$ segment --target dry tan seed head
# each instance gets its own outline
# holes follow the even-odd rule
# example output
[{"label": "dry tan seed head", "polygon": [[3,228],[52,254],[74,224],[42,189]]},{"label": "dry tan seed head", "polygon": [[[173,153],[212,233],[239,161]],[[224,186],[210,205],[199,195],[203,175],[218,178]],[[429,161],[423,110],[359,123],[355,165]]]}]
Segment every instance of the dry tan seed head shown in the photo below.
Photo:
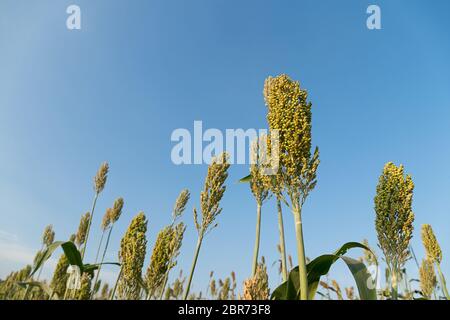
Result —
[{"label": "dry tan seed head", "polygon": [[105,186],[109,169],[109,166],[107,162],[103,162],[105,163],[102,163],[95,177],[94,178],[94,189],[97,194],[101,193],[103,190]]}]

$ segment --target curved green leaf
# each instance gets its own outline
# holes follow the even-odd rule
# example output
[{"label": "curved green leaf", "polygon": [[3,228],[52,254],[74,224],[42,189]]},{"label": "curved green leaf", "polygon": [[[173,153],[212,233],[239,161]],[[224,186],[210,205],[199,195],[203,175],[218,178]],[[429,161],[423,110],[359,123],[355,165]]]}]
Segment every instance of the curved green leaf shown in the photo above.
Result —
[{"label": "curved green leaf", "polygon": [[[308,290],[308,299],[313,300],[316,293],[321,276],[326,275],[329,271],[332,265],[339,259],[341,259],[345,262],[352,273],[358,288],[360,298],[364,300],[376,300],[376,292],[375,288],[369,288],[369,281],[373,281],[372,277],[363,263],[351,258],[342,256],[351,248],[360,248],[371,251],[369,248],[360,243],[354,242],[350,242],[345,244],[333,254],[323,255],[318,257],[307,264]],[[287,281],[282,284],[273,291],[271,298],[277,300],[298,300],[300,295],[298,267],[295,267],[290,273]]]},{"label": "curved green leaf", "polygon": [[29,277],[31,278],[41,267],[45,261],[46,261],[50,258],[52,254],[58,247],[64,243],[66,242],[64,241],[57,241],[48,246],[44,251],[42,255],[38,260],[34,266],[34,267]]}]

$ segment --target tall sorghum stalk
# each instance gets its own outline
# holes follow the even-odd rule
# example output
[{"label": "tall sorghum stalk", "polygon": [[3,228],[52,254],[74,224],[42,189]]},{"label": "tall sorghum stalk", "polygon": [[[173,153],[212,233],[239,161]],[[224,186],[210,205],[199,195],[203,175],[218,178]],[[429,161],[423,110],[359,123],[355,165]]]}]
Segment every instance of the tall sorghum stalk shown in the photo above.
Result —
[{"label": "tall sorghum stalk", "polygon": [[257,269],[260,241],[261,219],[261,211],[263,202],[267,199],[268,195],[268,188],[264,183],[259,154],[260,154],[260,142],[257,138],[257,140],[253,141],[251,148],[251,160],[250,171],[251,175],[250,188],[253,195],[256,201],[256,224],[255,241],[252,264],[252,277],[254,277]]},{"label": "tall sorghum stalk", "polygon": [[[94,285],[97,283],[102,267],[106,254],[109,244],[112,231],[114,225],[118,220],[122,213],[124,202],[123,198],[119,198],[115,200],[113,207],[107,210],[103,219],[102,228],[104,233],[106,229],[109,229],[106,242],[100,262],[96,275],[95,282],[94,280]],[[101,243],[100,241],[99,250],[100,250]]]},{"label": "tall sorghum stalk", "polygon": [[281,200],[277,197],[276,203],[277,201],[278,220],[280,243],[281,265],[282,277],[283,281],[287,281],[288,275],[287,267],[286,250],[285,243],[284,228],[282,212]]},{"label": "tall sorghum stalk", "polygon": [[409,244],[412,237],[414,216],[412,209],[412,202],[414,185],[411,176],[404,176],[404,169],[402,165],[398,167],[390,162],[385,165],[382,174],[379,179],[374,200],[376,217],[375,224],[378,238],[379,246],[383,251],[391,279],[391,296],[393,300],[398,300],[398,286],[401,276],[401,271],[405,263],[410,256],[409,248]]},{"label": "tall sorghum stalk", "polygon": [[95,192],[92,205],[91,214],[88,225],[86,234],[86,238],[84,244],[84,246],[81,252],[81,257],[83,261],[86,249],[90,231],[96,205],[97,200],[99,195],[103,190],[105,186],[109,169],[109,167],[108,163],[104,162],[105,163],[102,163],[95,177],[94,178],[94,192]]},{"label": "tall sorghum stalk", "polygon": [[316,173],[319,163],[319,153],[317,147],[311,155],[311,103],[307,101],[307,92],[300,88],[299,82],[291,80],[286,74],[274,78],[270,77],[265,81],[264,94],[266,105],[268,109],[267,119],[271,133],[275,131],[278,133],[279,157],[279,171],[283,178],[285,188],[290,199],[292,212],[294,216],[299,272],[300,299],[308,300],[308,286],[304,240],[302,222],[302,208],[309,194],[314,188],[316,184]]},{"label": "tall sorghum stalk", "polygon": [[184,300],[188,299],[191,284],[201,246],[204,236],[214,228],[218,224],[213,224],[217,216],[221,213],[220,202],[226,189],[224,184],[226,179],[228,176],[228,169],[230,165],[228,161],[228,157],[226,153],[224,153],[213,159],[208,168],[208,172],[205,181],[204,188],[200,195],[200,200],[201,214],[202,218],[200,223],[199,223],[196,209],[194,207],[194,221],[198,234],[197,243],[191,268],[187,284],[184,295]]},{"label": "tall sorghum stalk", "polygon": [[441,286],[443,293],[447,300],[450,300],[450,296],[447,288],[445,278],[443,274],[440,266],[442,259],[442,251],[430,224],[424,224],[421,231],[422,241],[425,248],[427,259],[436,265]]}]

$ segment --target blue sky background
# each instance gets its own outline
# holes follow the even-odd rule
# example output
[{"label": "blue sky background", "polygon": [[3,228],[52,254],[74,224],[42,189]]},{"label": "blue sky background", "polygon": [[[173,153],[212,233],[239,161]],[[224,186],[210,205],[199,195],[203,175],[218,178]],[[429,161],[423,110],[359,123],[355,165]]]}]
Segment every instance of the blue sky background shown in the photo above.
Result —
[{"label": "blue sky background", "polygon": [[[206,172],[206,166],[174,166],[170,160],[171,132],[178,127],[192,130],[194,120],[202,120],[205,128],[266,128],[265,109],[262,93],[264,78],[286,72],[306,89],[313,104],[313,142],[322,151],[318,185],[308,200],[304,210],[304,229],[307,255],[312,258],[333,251],[345,242],[367,239],[375,247],[373,199],[378,178],[385,162],[403,163],[415,182],[414,210],[416,215],[413,246],[419,259],[423,257],[420,235],[420,224],[431,223],[444,251],[443,270],[450,277],[450,239],[448,235],[450,220],[450,129],[450,55],[448,1],[346,1],[338,4],[334,1],[167,1],[34,1],[2,0],[0,4],[0,277],[31,262],[45,225],[53,223],[57,239],[66,239],[76,231],[81,214],[89,210],[92,198],[92,178],[101,162],[109,161],[111,169],[106,189],[100,197],[90,240],[88,258],[92,259],[100,236],[99,225],[105,209],[120,195],[125,199],[124,212],[113,234],[108,260],[116,259],[120,240],[133,216],[142,209],[149,218],[147,267],[156,233],[169,222],[173,202],[181,189],[188,188],[193,194],[184,218],[188,226],[178,269],[189,270],[197,234],[192,222],[192,206],[199,206],[199,194]],[[239,283],[250,274],[254,236],[255,204],[248,187],[236,182],[248,172],[248,167],[235,165],[231,169],[218,227],[204,242],[194,280],[194,291],[205,290],[210,269],[220,278],[236,270]],[[276,267],[270,265],[278,257],[276,247],[278,237],[274,202],[269,202],[263,209],[261,254],[268,260],[271,282],[277,283]],[[366,8],[371,3],[381,6],[383,30],[371,31],[366,28]],[[82,31],[66,30],[66,7],[71,4],[80,5],[82,13]],[[293,216],[286,211],[287,250],[296,258]],[[329,275],[345,285],[351,285],[350,273],[340,264]],[[105,275],[108,281],[114,280],[116,270],[111,267]],[[409,272],[416,278],[417,268],[409,262]],[[44,274],[51,275],[52,261]]]}]

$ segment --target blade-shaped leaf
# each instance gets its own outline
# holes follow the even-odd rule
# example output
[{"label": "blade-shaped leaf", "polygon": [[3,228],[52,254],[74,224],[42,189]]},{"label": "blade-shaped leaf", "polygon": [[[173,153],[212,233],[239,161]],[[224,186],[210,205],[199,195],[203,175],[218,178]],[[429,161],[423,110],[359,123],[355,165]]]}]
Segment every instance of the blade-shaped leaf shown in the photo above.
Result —
[{"label": "blade-shaped leaf", "polygon": [[244,183],[250,182],[252,178],[251,175],[251,174],[248,175],[240,179],[239,182]]},{"label": "blade-shaped leaf", "polygon": [[42,255],[38,260],[34,266],[34,267],[29,277],[31,278],[41,267],[45,261],[46,261],[50,258],[52,254],[58,247],[64,243],[66,242],[64,241],[56,241],[47,247],[44,251]]},{"label": "blade-shaped leaf", "polygon": [[70,265],[76,265],[81,269],[79,270],[83,271],[83,265],[81,255],[79,251],[73,242],[68,241],[61,244],[61,246],[68,261]]},{"label": "blade-shaped leaf", "polygon": [[[361,248],[370,251],[370,249],[362,244],[355,242],[350,242],[345,244],[333,254],[323,255],[318,257],[309,263],[307,264],[308,290],[308,299],[313,300],[316,293],[321,276],[326,275],[329,271],[331,267],[338,259],[342,258],[349,268],[352,273],[357,285],[361,299],[376,300],[376,292],[375,288],[371,289],[369,282],[373,280],[365,265],[359,261],[343,256],[350,248]],[[290,273],[287,281],[282,284],[276,289],[274,291],[271,298],[277,300],[298,300],[300,295],[298,265]]]}]

